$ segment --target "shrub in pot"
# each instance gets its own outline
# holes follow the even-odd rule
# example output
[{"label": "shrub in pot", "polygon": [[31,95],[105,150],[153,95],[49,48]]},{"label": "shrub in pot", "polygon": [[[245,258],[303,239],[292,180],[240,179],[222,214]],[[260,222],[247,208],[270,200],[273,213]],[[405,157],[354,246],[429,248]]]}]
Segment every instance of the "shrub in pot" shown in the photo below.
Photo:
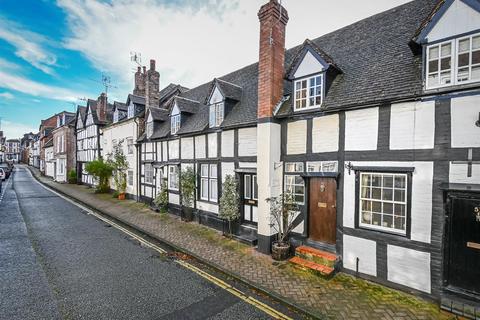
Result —
[{"label": "shrub in pot", "polygon": [[169,201],[168,196],[167,182],[163,179],[161,186],[161,190],[157,195],[153,201],[154,204],[156,208],[158,208],[161,213],[166,213],[168,210],[168,205]]},{"label": "shrub in pot", "polygon": [[195,197],[196,185],[196,177],[194,171],[192,167],[188,167],[181,171],[180,178],[181,204],[182,202],[182,219],[185,221],[193,221],[193,209]]},{"label": "shrub in pot", "polygon": [[113,145],[113,152],[108,155],[108,162],[111,166],[113,170],[113,178],[115,186],[115,189],[118,193],[118,200],[124,200],[126,195],[127,180],[127,176],[126,171],[129,167],[129,164],[123,150],[122,143],[123,145],[123,140],[120,140],[118,143]]},{"label": "shrub in pot", "polygon": [[229,236],[233,235],[232,234],[232,222],[236,220],[240,217],[239,206],[239,200],[238,185],[237,181],[234,176],[230,175],[226,175],[224,183],[222,185],[222,195],[220,199],[220,207],[219,216],[228,222],[228,228]]},{"label": "shrub in pot", "polygon": [[272,258],[279,261],[287,259],[290,255],[291,249],[291,245],[289,241],[289,235],[293,228],[293,222],[295,217],[299,210],[299,207],[295,201],[294,196],[290,193],[284,193],[276,197],[268,198],[266,200],[270,205],[270,226],[277,234],[277,239],[272,244]]}]

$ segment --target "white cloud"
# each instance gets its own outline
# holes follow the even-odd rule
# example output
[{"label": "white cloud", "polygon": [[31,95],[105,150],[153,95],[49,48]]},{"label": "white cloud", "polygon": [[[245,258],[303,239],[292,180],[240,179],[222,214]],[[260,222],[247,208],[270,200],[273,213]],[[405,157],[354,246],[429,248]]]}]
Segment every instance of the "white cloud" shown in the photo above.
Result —
[{"label": "white cloud", "polygon": [[33,132],[37,132],[39,128],[35,128],[29,125],[28,125],[21,123],[17,123],[5,120],[2,120],[2,130],[7,138],[8,139],[22,138],[24,133]]},{"label": "white cloud", "polygon": [[[80,51],[100,70],[104,70],[112,75],[112,82],[129,90],[133,87],[132,64],[128,61],[131,50],[141,52],[146,66],[150,58],[157,60],[157,68],[161,74],[161,88],[171,82],[176,82],[189,87],[195,86],[254,62],[258,61],[258,33],[259,25],[257,14],[260,6],[268,0],[231,0],[185,1],[125,0],[107,2],[96,0],[57,0],[57,4],[67,13],[71,36],[65,39],[65,47]],[[305,38],[315,38],[360,19],[403,3],[410,0],[370,0],[366,1],[336,0],[325,1],[311,0],[284,0],[283,3],[289,12],[290,19],[287,29],[287,48],[303,42]],[[327,10],[329,14],[321,14]]]},{"label": "white cloud", "polygon": [[0,94],[0,98],[8,99],[12,99],[14,98],[13,94],[12,94],[8,92],[3,92],[1,93]]},{"label": "white cloud", "polygon": [[41,97],[63,101],[67,101],[74,102],[78,101],[78,98],[86,96],[86,95],[74,92],[68,89],[63,88],[44,84],[30,80],[21,76],[14,75],[4,72],[0,70],[0,87],[6,88],[28,94],[34,96]]},{"label": "white cloud", "polygon": [[45,47],[48,41],[45,37],[25,29],[16,23],[0,17],[0,38],[9,43],[16,48],[15,55],[23,59],[38,69],[48,74],[54,74],[53,66],[56,64],[56,56]]}]

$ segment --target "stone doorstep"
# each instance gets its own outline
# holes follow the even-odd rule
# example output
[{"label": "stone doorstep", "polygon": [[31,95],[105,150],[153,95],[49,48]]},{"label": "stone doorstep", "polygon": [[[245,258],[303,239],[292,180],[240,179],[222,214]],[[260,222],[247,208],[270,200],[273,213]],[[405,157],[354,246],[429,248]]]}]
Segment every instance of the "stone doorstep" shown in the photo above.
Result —
[{"label": "stone doorstep", "polygon": [[311,261],[319,264],[327,266],[334,269],[336,264],[339,259],[339,257],[331,253],[317,249],[306,246],[298,246],[295,251],[295,255],[305,260]]}]

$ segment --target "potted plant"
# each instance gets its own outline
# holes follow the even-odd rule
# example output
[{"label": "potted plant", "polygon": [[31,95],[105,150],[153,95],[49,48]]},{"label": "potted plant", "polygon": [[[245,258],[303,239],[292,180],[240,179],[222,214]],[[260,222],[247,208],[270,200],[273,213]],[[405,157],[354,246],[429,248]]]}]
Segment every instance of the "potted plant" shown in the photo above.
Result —
[{"label": "potted plant", "polygon": [[85,168],[87,172],[93,176],[98,183],[95,188],[95,193],[107,193],[110,191],[109,180],[112,175],[113,169],[111,165],[103,160],[103,158],[99,158],[88,163]]},{"label": "potted plant", "polygon": [[188,222],[193,220],[193,207],[195,198],[196,182],[196,177],[194,171],[192,167],[188,167],[181,171],[180,178],[181,199],[182,207],[182,219]]},{"label": "potted plant", "polygon": [[127,176],[126,171],[129,167],[129,164],[125,155],[122,148],[123,140],[121,140],[116,144],[114,144],[112,153],[108,154],[108,162],[113,169],[113,177],[116,191],[117,191],[119,200],[125,200],[126,194],[127,180]]},{"label": "potted plant", "polygon": [[231,238],[232,232],[232,221],[236,220],[240,217],[239,206],[239,201],[238,186],[237,181],[233,175],[227,175],[223,184],[222,185],[222,195],[220,199],[220,211],[219,213],[220,217],[228,222],[228,227],[229,235]]},{"label": "potted plant", "polygon": [[168,192],[166,180],[163,180],[161,186],[161,190],[157,195],[153,201],[153,202],[155,206],[161,213],[165,213],[168,212],[168,205],[169,201],[168,196]]},{"label": "potted plant", "polygon": [[294,196],[290,193],[284,193],[276,197],[268,198],[266,200],[270,205],[270,227],[277,232],[277,240],[272,243],[272,252],[271,254],[273,259],[279,261],[287,259],[289,257],[291,249],[291,245],[289,241],[289,235],[293,228],[293,222],[295,217],[299,210],[297,203],[295,201]]}]

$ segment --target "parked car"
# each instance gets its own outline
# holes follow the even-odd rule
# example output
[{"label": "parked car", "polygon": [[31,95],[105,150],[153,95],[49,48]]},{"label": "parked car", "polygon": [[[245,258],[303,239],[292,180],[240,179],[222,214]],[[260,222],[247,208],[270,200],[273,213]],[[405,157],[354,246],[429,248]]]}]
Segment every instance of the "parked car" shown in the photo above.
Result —
[{"label": "parked car", "polygon": [[1,163],[0,166],[1,169],[3,169],[5,175],[5,179],[8,179],[12,171],[12,167],[10,166],[6,163]]},{"label": "parked car", "polygon": [[4,168],[0,168],[0,181],[2,181],[6,179],[6,174],[4,170],[2,169]]}]

